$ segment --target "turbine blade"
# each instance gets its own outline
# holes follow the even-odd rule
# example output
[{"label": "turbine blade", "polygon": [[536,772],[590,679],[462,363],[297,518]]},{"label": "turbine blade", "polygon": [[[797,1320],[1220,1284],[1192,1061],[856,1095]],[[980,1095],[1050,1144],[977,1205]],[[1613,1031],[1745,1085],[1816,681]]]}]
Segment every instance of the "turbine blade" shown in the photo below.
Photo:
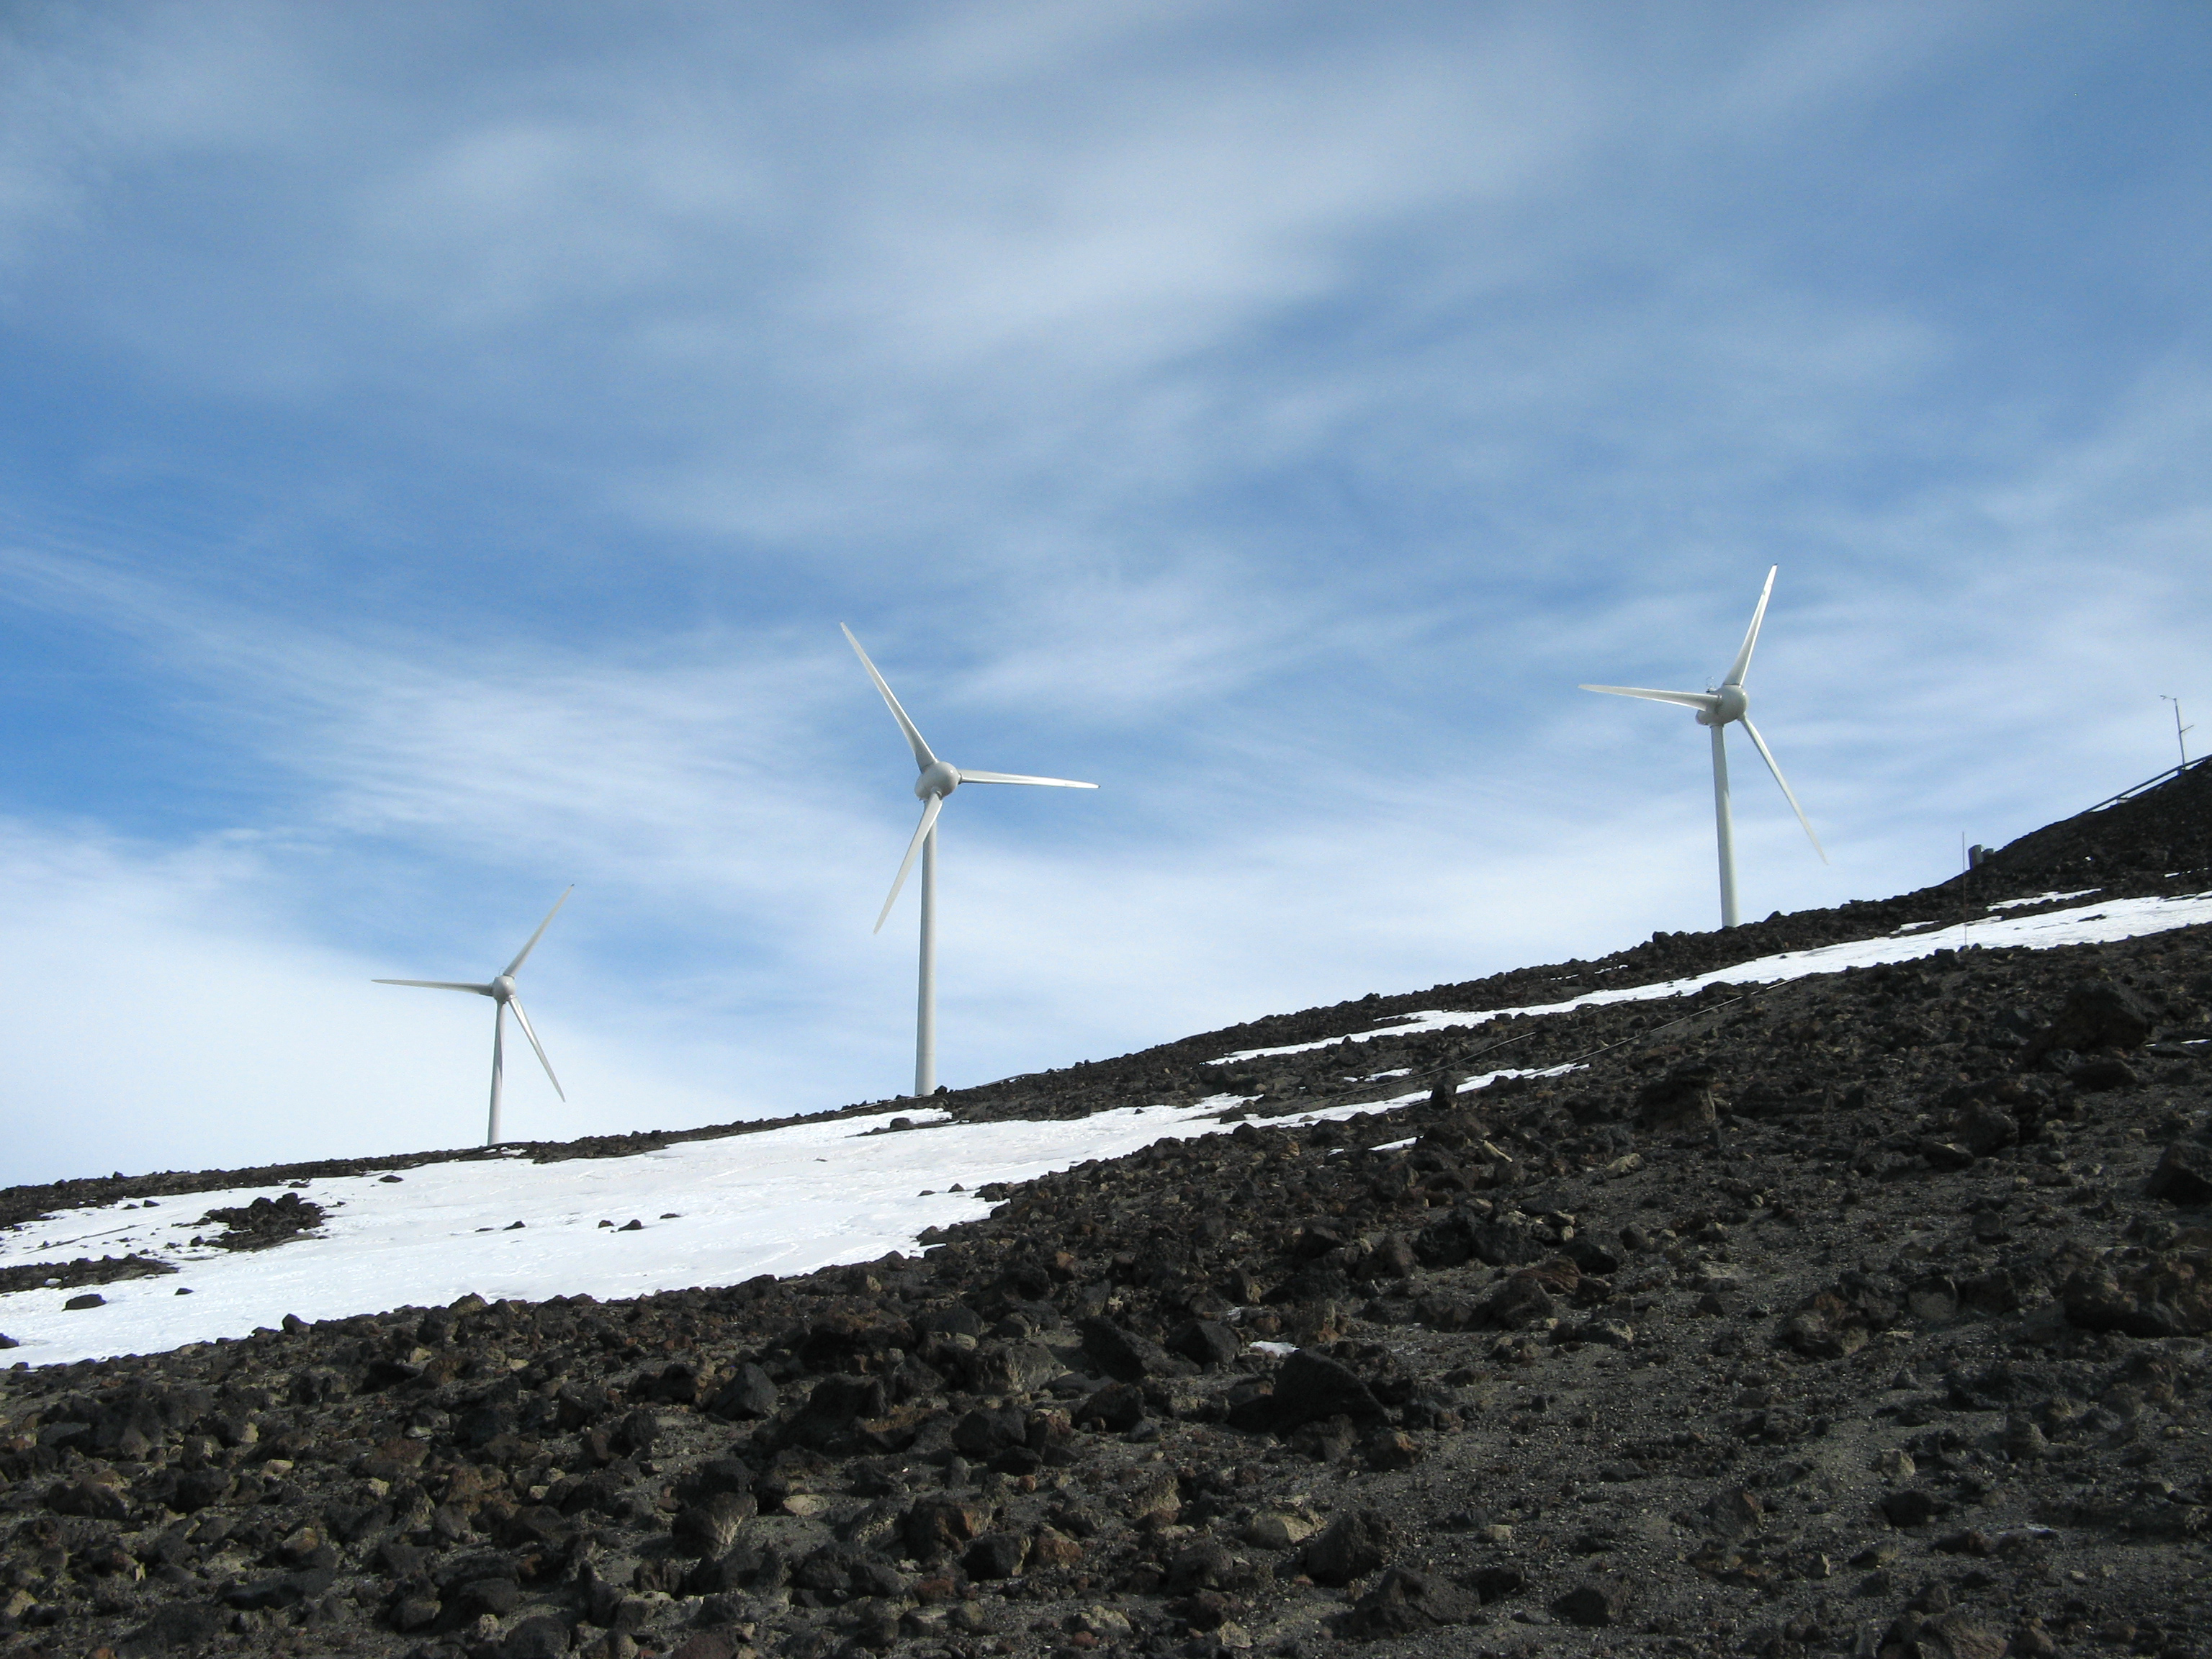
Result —
[{"label": "turbine blade", "polygon": [[1030,785],[1096,789],[1097,784],[1054,778],[972,770],[964,768],[958,769],[962,782]]},{"label": "turbine blade", "polygon": [[1741,686],[1749,666],[1778,568],[1778,565],[1771,568],[1748,629],[1740,650],[1723,684],[1730,686]]},{"label": "turbine blade", "polygon": [[565,1094],[518,998],[510,997],[507,1005],[514,1013],[521,1028],[544,1069],[558,1096],[565,1103]]},{"label": "turbine blade", "polygon": [[562,893],[528,940],[502,972],[506,975],[512,975],[517,972],[544,934],[554,916],[565,902],[566,899],[574,890],[572,883]]},{"label": "turbine blade", "polygon": [[1790,804],[1824,863],[1828,862],[1825,851],[1764,739],[1746,715],[1741,720]]},{"label": "turbine blade", "polygon": [[944,803],[945,796],[932,794],[925,805],[920,821],[872,932],[879,932],[899,895],[926,838],[934,826]]},{"label": "turbine blade", "polygon": [[841,629],[881,695],[910,745],[919,770],[925,770],[935,763],[937,759],[915,726],[848,628],[841,623]]},{"label": "turbine blade", "polygon": [[1719,704],[1719,698],[1712,693],[1677,691],[1595,684],[1583,684],[1577,689],[1677,704],[1710,713],[1717,709]]},{"label": "turbine blade", "polygon": [[459,982],[417,981],[404,979],[374,979],[371,982],[425,988],[440,988],[474,994],[485,996],[492,996],[495,994],[491,985]]}]

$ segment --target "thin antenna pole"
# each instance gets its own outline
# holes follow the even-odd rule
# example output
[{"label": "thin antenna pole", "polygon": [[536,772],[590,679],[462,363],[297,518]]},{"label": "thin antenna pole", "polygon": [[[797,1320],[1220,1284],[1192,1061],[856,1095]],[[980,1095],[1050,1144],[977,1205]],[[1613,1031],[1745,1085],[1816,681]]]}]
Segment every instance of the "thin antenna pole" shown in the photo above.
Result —
[{"label": "thin antenna pole", "polygon": [[2160,693],[2161,700],[2173,703],[2178,747],[2179,750],[2181,768],[2185,768],[2189,764],[2185,739],[2186,732],[2193,729],[2193,725],[2183,725],[2181,703],[2178,698]]}]

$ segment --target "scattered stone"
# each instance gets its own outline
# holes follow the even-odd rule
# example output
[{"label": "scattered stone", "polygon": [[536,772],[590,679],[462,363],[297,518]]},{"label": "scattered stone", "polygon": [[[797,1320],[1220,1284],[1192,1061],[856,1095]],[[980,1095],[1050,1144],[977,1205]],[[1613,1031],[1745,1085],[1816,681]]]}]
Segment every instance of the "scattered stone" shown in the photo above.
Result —
[{"label": "scattered stone", "polygon": [[118,1488],[88,1479],[56,1484],[46,1494],[45,1506],[57,1514],[118,1522],[126,1519],[130,1511],[127,1499]]},{"label": "scattered stone", "polygon": [[1944,1506],[1930,1493],[1920,1488],[1907,1488],[1882,1495],[1879,1501],[1879,1507],[1884,1517],[1892,1527],[1902,1529],[1917,1528],[1926,1524],[1942,1513]]},{"label": "scattered stone", "polygon": [[2132,994],[2108,979],[2081,981],[2069,990],[2063,1006],[2049,1029],[2031,1045],[2031,1052],[2075,1051],[2086,1054],[2102,1049],[2131,1049],[2140,1046],[2148,1038],[2153,1024],[2148,1012]]},{"label": "scattered stone", "polygon": [[191,1602],[173,1602],[158,1608],[149,1620],[118,1640],[114,1650],[118,1659],[153,1659],[153,1656],[198,1650],[213,1641],[223,1629],[224,1617],[216,1607]]},{"label": "scattered stone", "polygon": [[1085,1351],[1105,1374],[1124,1382],[1135,1382],[1151,1377],[1189,1375],[1190,1364],[1168,1353],[1165,1349],[1103,1317],[1091,1317],[1082,1322]]},{"label": "scattered stone", "polygon": [[1765,1515],[1764,1506],[1750,1491],[1738,1488],[1727,1491],[1709,1500],[1705,1510],[1711,1530],[1721,1537],[1738,1540],[1759,1529]]},{"label": "scattered stone", "polygon": [[2201,1141],[2176,1139],[2166,1146],[2144,1188],[2148,1196],[2183,1206],[2197,1206],[2212,1203],[2212,1146]]},{"label": "scattered stone", "polygon": [[1286,1358],[1277,1371],[1264,1416],[1265,1425],[1280,1433],[1316,1419],[1341,1416],[1357,1421],[1379,1421],[1386,1413],[1364,1382],[1342,1363],[1310,1349],[1299,1349]]},{"label": "scattered stone", "polygon": [[274,1197],[257,1197],[245,1206],[212,1209],[199,1218],[202,1224],[221,1224],[226,1231],[205,1238],[206,1243],[229,1250],[258,1250],[274,1247],[321,1228],[327,1218],[324,1206],[290,1190]]},{"label": "scattered stone", "polygon": [[715,1416],[732,1420],[754,1420],[773,1416],[778,1402],[778,1391],[775,1382],[760,1366],[749,1361],[738,1364],[714,1393],[706,1408]]},{"label": "scattered stone", "polygon": [[1270,1550],[1284,1550],[1303,1542],[1320,1529],[1318,1519],[1303,1511],[1273,1509],[1258,1510],[1244,1526],[1242,1534],[1246,1542]]},{"label": "scattered stone", "polygon": [[1305,1573],[1318,1583],[1342,1586],[1382,1566],[1395,1540],[1395,1528],[1383,1515],[1370,1509],[1340,1513],[1322,1533],[1305,1544],[1301,1559]]},{"label": "scattered stone", "polygon": [[679,1550],[693,1557],[720,1558],[728,1553],[742,1528],[757,1513],[757,1504],[750,1492],[741,1493],[719,1492],[679,1510],[670,1529]]},{"label": "scattered stone", "polygon": [[1340,1623],[1343,1634],[1368,1638],[1410,1634],[1436,1626],[1462,1624],[1480,1615],[1481,1597],[1425,1571],[1395,1566],[1382,1573]]},{"label": "scattered stone", "polygon": [[1622,1582],[1590,1580],[1578,1584],[1554,1601],[1551,1609],[1564,1621],[1580,1626],[1595,1628],[1610,1626],[1620,1622],[1626,1611],[1630,1597],[1627,1585]]},{"label": "scattered stone", "polygon": [[963,1554],[962,1565],[970,1577],[979,1581],[994,1581],[1012,1578],[1019,1573],[1029,1555],[1030,1540],[1008,1531],[987,1534],[975,1540]]},{"label": "scattered stone", "polygon": [[1711,1128],[1718,1121],[1714,1091],[1718,1073],[1711,1063],[1700,1060],[1682,1062],[1669,1068],[1660,1079],[1639,1089],[1635,1098],[1634,1114],[1640,1128],[1668,1134]]},{"label": "scattered stone", "polygon": [[2186,1252],[2168,1251],[2136,1262],[2111,1257],[2075,1269],[2063,1283],[2058,1295],[2069,1322],[2092,1331],[2112,1331],[2146,1340],[2212,1333],[2212,1286]]},{"label": "scattered stone", "polygon": [[2067,1079],[2085,1091],[2103,1092],[2137,1086],[2142,1079],[2131,1066],[2115,1055],[2090,1055],[2074,1061],[2066,1069]]},{"label": "scattered stone", "polygon": [[1221,1367],[1232,1363],[1242,1352],[1242,1345],[1231,1327],[1212,1320],[1195,1319],[1185,1322],[1170,1334],[1166,1346],[1171,1351],[1203,1367]]}]

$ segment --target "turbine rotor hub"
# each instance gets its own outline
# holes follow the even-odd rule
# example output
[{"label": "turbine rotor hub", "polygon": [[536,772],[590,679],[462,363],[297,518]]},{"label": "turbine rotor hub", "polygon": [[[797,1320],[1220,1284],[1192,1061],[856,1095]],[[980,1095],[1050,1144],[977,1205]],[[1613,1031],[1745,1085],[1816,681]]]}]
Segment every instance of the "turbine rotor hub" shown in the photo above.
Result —
[{"label": "turbine rotor hub", "polygon": [[1741,685],[1725,685],[1718,692],[1719,706],[1711,724],[1724,724],[1742,719],[1747,712],[1748,703],[1747,695]]},{"label": "turbine rotor hub", "polygon": [[491,984],[491,988],[496,1000],[503,1004],[514,997],[517,991],[516,982],[512,975],[503,974],[495,978]]},{"label": "turbine rotor hub", "polygon": [[960,775],[957,769],[942,761],[938,761],[922,770],[915,785],[915,793],[918,799],[926,799],[933,795],[940,797],[949,796],[958,786],[961,781]]}]

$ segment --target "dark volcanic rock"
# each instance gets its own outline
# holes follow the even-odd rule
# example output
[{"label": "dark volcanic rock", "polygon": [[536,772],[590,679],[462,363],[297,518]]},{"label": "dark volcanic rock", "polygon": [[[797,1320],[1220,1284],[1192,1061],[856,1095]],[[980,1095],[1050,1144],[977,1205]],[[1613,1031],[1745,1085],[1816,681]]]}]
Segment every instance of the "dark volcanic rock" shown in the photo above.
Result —
[{"label": "dark volcanic rock", "polygon": [[203,1224],[220,1224],[226,1231],[209,1236],[207,1242],[229,1250],[254,1250],[272,1247],[323,1226],[327,1216],[322,1206],[291,1190],[273,1198],[258,1196],[245,1206],[210,1210],[199,1218]]},{"label": "dark volcanic rock", "polygon": [[118,1521],[126,1518],[129,1507],[124,1494],[114,1487],[86,1480],[58,1484],[46,1493],[46,1506],[58,1514]]},{"label": "dark volcanic rock", "polygon": [[34,1262],[0,1268],[0,1295],[34,1288],[105,1284],[139,1278],[173,1274],[179,1270],[172,1263],[133,1253],[120,1257],[79,1258],[68,1261]]},{"label": "dark volcanic rock", "polygon": [[1339,1514],[1324,1531],[1304,1545],[1301,1558],[1304,1571],[1318,1583],[1343,1586],[1382,1565],[1395,1541],[1395,1529],[1383,1515],[1370,1509]]},{"label": "dark volcanic rock", "polygon": [[1242,1345],[1231,1328],[1217,1321],[1193,1319],[1177,1327],[1169,1336],[1167,1347],[1202,1367],[1217,1367],[1231,1364],[1242,1352]]},{"label": "dark volcanic rock", "polygon": [[728,1553],[744,1526],[755,1516],[757,1506],[751,1492],[720,1492],[681,1509],[672,1524],[671,1534],[680,1550],[696,1557],[720,1558]]},{"label": "dark volcanic rock", "polygon": [[153,1656],[197,1650],[211,1641],[223,1629],[224,1615],[213,1607],[179,1601],[160,1607],[145,1623],[123,1638],[115,1647],[118,1659],[152,1659]]},{"label": "dark volcanic rock", "polygon": [[233,1586],[221,1593],[224,1604],[244,1612],[291,1608],[325,1592],[335,1580],[335,1571],[326,1566],[276,1575]]},{"label": "dark volcanic rock", "polygon": [[1553,1603],[1553,1611],[1565,1622],[1586,1627],[1607,1627],[1620,1622],[1630,1600],[1628,1585],[1620,1581],[1585,1581],[1566,1592]]},{"label": "dark volcanic rock", "polygon": [[1635,1117],[1641,1126],[1662,1133],[1711,1128],[1717,1120],[1714,1089],[1717,1076],[1716,1068],[1705,1061],[1686,1061],[1671,1067],[1662,1077],[1638,1090],[1634,1104]]},{"label": "dark volcanic rock", "polygon": [[1916,1488],[1909,1488],[1885,1495],[1879,1504],[1882,1515],[1893,1528],[1911,1528],[1925,1525],[1942,1513],[1944,1506],[1932,1493]]},{"label": "dark volcanic rock", "polygon": [[2148,1195],[2186,1206],[2212,1203],[2212,1146],[2198,1141],[2174,1140],[2166,1147],[2144,1188]]},{"label": "dark volcanic rock", "polygon": [[969,1546],[963,1558],[963,1565],[970,1577],[981,1581],[1003,1580],[1018,1575],[1028,1554],[1028,1540],[1014,1534],[1001,1532],[985,1534]]},{"label": "dark volcanic rock", "polygon": [[1405,1635],[1435,1626],[1465,1623],[1480,1612],[1480,1596],[1426,1572],[1395,1566],[1383,1572],[1342,1620],[1340,1627],[1346,1635],[1361,1638]]},{"label": "dark volcanic rock", "polygon": [[882,1416],[888,1404],[884,1385],[878,1377],[834,1374],[816,1385],[803,1410],[787,1425],[786,1435],[792,1443],[819,1450],[851,1449],[853,1443],[852,1425],[858,1420]]},{"label": "dark volcanic rock", "polygon": [[1386,1413],[1366,1383],[1341,1362],[1308,1349],[1300,1349],[1285,1358],[1275,1376],[1268,1411],[1268,1425],[1279,1432],[1319,1419],[1343,1416],[1358,1422],[1377,1421]]},{"label": "dark volcanic rock", "polygon": [[1095,1317],[1083,1321],[1084,1350],[1104,1373],[1123,1382],[1139,1382],[1147,1377],[1185,1376],[1190,1373],[1191,1364],[1170,1354],[1160,1346],[1128,1331],[1107,1318]]},{"label": "dark volcanic rock", "polygon": [[2074,1270],[2058,1292],[2068,1319],[2075,1325],[2094,1331],[2115,1331],[2145,1340],[2212,1333],[2212,1282],[2191,1255],[2175,1250],[2137,1262],[2110,1259]]},{"label": "dark volcanic rock", "polygon": [[714,1415],[731,1420],[763,1419],[774,1414],[779,1400],[775,1384],[757,1364],[748,1362],[739,1364],[713,1395],[707,1408]]},{"label": "dark volcanic rock", "polygon": [[2035,1053],[2067,1049],[2085,1054],[2104,1049],[2131,1049],[2141,1046],[2149,1037],[2153,1022],[2148,1012],[2134,995],[2108,979],[2090,979],[2070,988],[2062,1007],[2050,1028],[2031,1047]]},{"label": "dark volcanic rock", "polygon": [[1076,1410],[1073,1419],[1078,1425],[1095,1425],[1111,1432],[1127,1432],[1146,1419],[1146,1399],[1142,1389],[1134,1383],[1118,1382],[1107,1384],[1086,1398]]}]

